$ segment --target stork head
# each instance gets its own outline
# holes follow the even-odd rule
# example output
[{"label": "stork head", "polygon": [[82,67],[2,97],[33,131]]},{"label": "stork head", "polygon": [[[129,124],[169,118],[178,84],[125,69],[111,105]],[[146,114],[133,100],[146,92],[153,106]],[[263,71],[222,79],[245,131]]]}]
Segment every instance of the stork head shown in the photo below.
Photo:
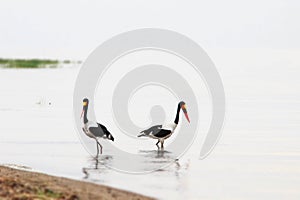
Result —
[{"label": "stork head", "polygon": [[187,112],[186,103],[183,101],[182,100],[179,104],[188,122],[190,123],[190,120]]},{"label": "stork head", "polygon": [[84,111],[85,113],[88,107],[89,101],[87,98],[84,98],[83,101],[83,107],[81,115],[81,119],[84,113]]},{"label": "stork head", "polygon": [[83,101],[83,107],[84,107],[88,106],[89,102],[90,101],[86,98],[84,98]]}]

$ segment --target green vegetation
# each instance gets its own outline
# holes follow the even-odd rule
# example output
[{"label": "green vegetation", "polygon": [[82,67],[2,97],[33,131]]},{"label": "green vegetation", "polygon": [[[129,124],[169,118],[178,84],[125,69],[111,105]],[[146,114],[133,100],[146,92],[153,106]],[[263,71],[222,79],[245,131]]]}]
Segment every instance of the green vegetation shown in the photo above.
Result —
[{"label": "green vegetation", "polygon": [[61,198],[62,195],[59,193],[57,193],[49,189],[41,189],[43,190],[38,190],[37,193],[38,199],[57,199]]},{"label": "green vegetation", "polygon": [[37,59],[1,59],[0,57],[0,66],[6,68],[38,68],[55,66],[60,62],[57,60],[53,60],[45,59],[47,60]]},{"label": "green vegetation", "polygon": [[5,68],[46,68],[46,67],[50,68],[54,68],[58,67],[59,63],[67,64],[71,64],[72,62],[69,60],[59,61],[59,60],[41,59],[6,59],[0,58],[0,67]]}]

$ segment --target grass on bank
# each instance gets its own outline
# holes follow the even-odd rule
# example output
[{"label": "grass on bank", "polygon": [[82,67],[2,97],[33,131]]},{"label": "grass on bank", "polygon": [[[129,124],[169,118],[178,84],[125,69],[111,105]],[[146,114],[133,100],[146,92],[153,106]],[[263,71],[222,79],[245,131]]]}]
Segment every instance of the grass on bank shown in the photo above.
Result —
[{"label": "grass on bank", "polygon": [[[5,68],[46,68],[44,67],[56,68],[61,63],[66,64],[70,64],[74,62],[70,60],[63,60],[63,61],[47,59],[6,59],[0,58],[0,67]],[[81,63],[80,61],[76,61],[76,63]]]}]

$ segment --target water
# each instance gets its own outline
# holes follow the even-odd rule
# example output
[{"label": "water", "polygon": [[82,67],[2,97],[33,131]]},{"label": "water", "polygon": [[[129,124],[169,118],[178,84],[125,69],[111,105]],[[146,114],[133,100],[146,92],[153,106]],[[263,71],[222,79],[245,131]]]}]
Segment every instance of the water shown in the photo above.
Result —
[{"label": "water", "polygon": [[[16,69],[0,69],[0,118],[1,122],[0,131],[0,164],[15,164],[29,167],[36,171],[107,185],[163,199],[288,199],[299,199],[300,173],[300,124],[300,99],[299,60],[294,52],[265,52],[262,57],[262,52],[250,51],[240,53],[236,52],[211,52],[213,58],[217,65],[222,77],[226,91],[227,101],[227,109],[226,122],[222,137],[212,154],[204,160],[198,159],[201,142],[201,136],[196,140],[191,148],[183,157],[176,161],[166,147],[165,152],[158,152],[154,145],[155,141],[145,140],[146,148],[137,147],[136,151],[152,166],[158,163],[173,161],[170,166],[152,173],[137,175],[118,172],[103,166],[118,161],[118,155],[112,155],[109,149],[104,147],[104,154],[100,156],[98,161],[88,154],[82,146],[74,129],[72,111],[72,95],[75,79],[79,68],[41,69],[28,70]],[[234,61],[228,58],[237,57]],[[251,57],[249,62],[244,61]]]}]

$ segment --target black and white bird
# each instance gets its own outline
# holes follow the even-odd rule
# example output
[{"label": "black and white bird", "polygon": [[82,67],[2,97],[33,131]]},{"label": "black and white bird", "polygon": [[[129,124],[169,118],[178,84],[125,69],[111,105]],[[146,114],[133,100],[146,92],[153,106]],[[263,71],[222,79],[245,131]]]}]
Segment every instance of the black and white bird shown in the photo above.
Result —
[{"label": "black and white bird", "polygon": [[83,109],[81,115],[81,119],[83,115],[83,123],[84,125],[82,129],[85,134],[89,137],[95,139],[97,147],[97,158],[99,154],[99,146],[100,148],[100,152],[102,155],[102,146],[98,140],[100,138],[108,139],[114,141],[114,137],[112,135],[107,129],[105,126],[99,123],[91,121],[88,120],[87,115],[88,108],[89,104],[89,100],[86,98],[84,99],[83,100]]},{"label": "black and white bird", "polygon": [[156,125],[149,128],[140,132],[141,134],[137,136],[140,137],[144,137],[142,136],[149,137],[155,139],[159,140],[158,141],[155,145],[159,148],[158,144],[161,143],[161,148],[163,148],[164,140],[170,137],[174,132],[178,124],[179,120],[180,111],[182,110],[188,122],[190,123],[189,116],[188,116],[185,102],[182,101],[178,103],[176,116],[174,122],[170,124],[166,125]]}]

